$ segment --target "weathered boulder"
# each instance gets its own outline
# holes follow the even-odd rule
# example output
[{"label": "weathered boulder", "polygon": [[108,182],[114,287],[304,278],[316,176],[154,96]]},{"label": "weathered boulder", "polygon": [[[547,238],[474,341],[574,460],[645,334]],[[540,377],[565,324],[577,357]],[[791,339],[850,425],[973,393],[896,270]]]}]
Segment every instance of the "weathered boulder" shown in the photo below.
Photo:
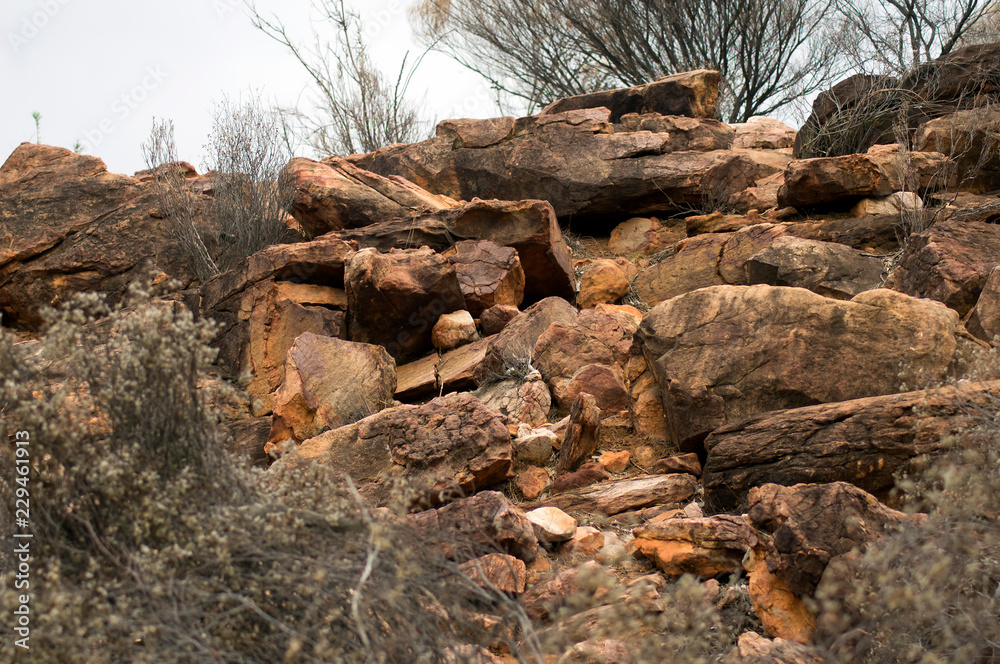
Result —
[{"label": "weathered boulder", "polygon": [[580,280],[580,288],[577,299],[578,304],[582,309],[591,308],[603,303],[613,303],[627,295],[630,289],[629,277],[623,266],[610,259],[600,259],[593,262],[582,276]]},{"label": "weathered boulder", "polygon": [[476,371],[485,358],[487,347],[492,338],[486,338],[440,354],[432,354],[420,359],[397,367],[397,381],[396,398],[402,401],[414,401],[431,395],[470,390],[476,387],[474,376]]},{"label": "weathered boulder", "polygon": [[556,507],[549,506],[535,509],[526,513],[528,520],[532,523],[536,537],[540,542],[551,543],[563,542],[572,538],[577,528],[578,521]]},{"label": "weathered boulder", "polygon": [[794,641],[781,638],[769,639],[753,631],[747,631],[740,635],[737,644],[724,660],[722,664],[834,664],[831,660],[825,658],[814,649]]},{"label": "weathered boulder", "polygon": [[670,138],[665,152],[726,150],[732,147],[735,133],[732,128],[715,119],[692,118],[678,115],[663,115],[655,113],[625,114],[615,125],[615,132],[628,132],[647,131],[660,134],[668,134]]},{"label": "weathered boulder", "polygon": [[864,198],[858,201],[850,210],[851,215],[859,217],[881,215],[901,215],[901,218],[917,218],[924,206],[921,198],[912,192],[898,191],[885,197],[877,198]]},{"label": "weathered boulder", "polygon": [[674,518],[648,524],[633,530],[637,551],[654,562],[665,575],[675,577],[688,573],[703,578],[712,578],[721,574],[741,574],[743,556],[757,544],[757,535],[745,516],[719,515],[711,517],[691,518]]},{"label": "weathered boulder", "polygon": [[580,368],[567,382],[557,381],[553,384],[554,397],[560,406],[565,407],[573,403],[581,393],[586,393],[592,395],[603,416],[615,415],[628,409],[630,403],[627,389],[623,382],[620,370],[603,364],[591,364]]},{"label": "weathered boulder", "polygon": [[785,171],[783,184],[778,192],[778,207],[790,206],[806,208],[842,202],[852,203],[861,198],[875,196],[887,196],[894,191],[890,178],[869,155],[854,154],[835,157],[821,157],[794,161],[789,164]]},{"label": "weathered boulder", "polygon": [[410,525],[429,542],[443,547],[447,555],[454,557],[465,554],[480,555],[500,551],[513,556],[527,563],[534,561],[539,551],[532,525],[522,510],[510,503],[503,494],[495,491],[484,491],[468,498],[460,499],[436,509],[426,510],[410,516]]},{"label": "weathered boulder", "polygon": [[922,125],[915,134],[914,141],[917,150],[941,153],[955,160],[954,179],[961,190],[976,193],[983,193],[1000,189],[1000,111],[994,106],[984,106],[952,113],[932,120]]},{"label": "weathered boulder", "polygon": [[525,591],[527,576],[525,562],[509,554],[490,553],[461,564],[459,568],[464,574],[481,587],[511,595],[519,595]]},{"label": "weathered boulder", "polygon": [[608,451],[601,454],[597,462],[609,473],[621,473],[625,471],[628,466],[631,459],[631,453],[626,450],[616,452]]},{"label": "weathered boulder", "polygon": [[461,393],[440,397],[420,406],[406,405],[389,408],[354,423],[304,441],[295,450],[280,457],[275,465],[295,468],[314,463],[329,464],[351,476],[363,496],[381,505],[390,498],[392,478],[401,478],[410,481],[418,500],[431,504],[445,502],[461,494],[471,494],[507,479],[512,459],[510,435],[501,415],[468,393]]},{"label": "weathered boulder", "polygon": [[995,267],[990,273],[974,308],[971,312],[966,323],[967,330],[976,337],[995,346],[1000,342],[997,338],[1000,333],[1000,267]]},{"label": "weathered boulder", "polygon": [[883,266],[880,257],[864,256],[859,252],[841,244],[823,242],[787,236],[775,238],[773,244],[752,256],[745,264],[747,284],[766,284],[776,286],[791,286],[805,288],[819,294],[840,299],[849,299],[862,292],[876,288],[880,285]]},{"label": "weathered boulder", "polygon": [[[757,166],[749,158],[723,149],[706,152],[671,152],[669,134],[645,132],[614,132],[609,110],[591,108],[518,119],[511,134],[495,144],[480,148],[456,147],[455,137],[447,131],[421,143],[388,147],[358,159],[360,165],[383,175],[399,175],[428,190],[463,200],[478,198],[510,200],[537,199],[550,201],[559,218],[572,216],[574,221],[601,220],[627,210],[637,215],[662,211],[674,212],[700,204],[710,195],[722,200],[752,184]],[[521,256],[527,274],[527,259]]]},{"label": "weathered boulder", "polygon": [[948,219],[934,224],[926,230],[911,237],[897,267],[886,280],[886,287],[918,297],[930,298],[944,303],[963,316],[973,308],[990,273],[1000,262],[1000,226],[977,221],[961,221]]},{"label": "weathered boulder", "polygon": [[611,479],[611,475],[598,463],[594,461],[588,461],[576,470],[559,475],[551,485],[551,492],[555,494],[585,487]]},{"label": "weathered boulder", "polygon": [[[99,291],[119,299],[131,281],[148,276],[150,271],[161,270],[188,286],[196,279],[195,263],[171,233],[171,225],[160,210],[156,185],[108,172],[102,159],[77,154],[67,149],[22,142],[0,168],[0,308],[6,325],[41,326],[40,308],[62,302],[76,292]],[[194,223],[208,237],[216,230],[207,213],[208,197],[190,192],[190,201],[195,214]],[[209,252],[219,249],[209,241]]]},{"label": "weathered boulder", "polygon": [[551,393],[537,371],[523,378],[510,378],[484,384],[474,393],[483,403],[504,415],[508,423],[514,426],[525,424],[534,427],[546,424],[551,406]]},{"label": "weathered boulder", "polygon": [[708,286],[726,283],[718,273],[718,261],[724,245],[731,235],[723,233],[711,233],[689,238],[678,243],[674,255],[640,272],[633,281],[633,290],[642,301],[651,306],[655,306],[678,295]]},{"label": "weathered boulder", "polygon": [[929,394],[924,391],[856,399],[765,413],[717,429],[706,438],[707,459],[702,477],[707,508],[713,511],[731,511],[745,509],[747,492],[752,488],[766,483],[785,484],[847,481],[872,494],[884,497],[895,484],[895,474],[918,456],[944,451],[947,437],[969,426],[968,415],[963,404],[984,405],[1000,395],[1000,382],[973,383],[961,389],[947,388]]},{"label": "weathered boulder", "polygon": [[547,464],[552,455],[553,451],[560,443],[557,435],[549,429],[544,428],[530,430],[518,436],[513,442],[514,455],[517,462],[523,464],[535,464],[541,466]]},{"label": "weathered boulder", "polygon": [[[920,372],[940,379],[946,375],[958,347],[959,316],[941,305],[883,289],[867,291],[846,302],[829,299],[800,288],[757,286],[719,286],[701,289],[664,302],[646,314],[636,336],[660,386],[670,439],[684,451],[695,451],[710,431],[767,411],[898,392],[900,384]],[[900,364],[906,365],[906,375],[900,376]]]},{"label": "weathered boulder", "polygon": [[549,115],[575,110],[603,107],[609,109],[613,121],[617,122],[623,115],[631,113],[654,113],[670,116],[685,116],[693,118],[715,118],[720,76],[718,71],[696,70],[667,76],[647,84],[563,98],[553,102],[541,111],[541,115]]},{"label": "weathered boulder", "polygon": [[464,301],[454,269],[446,259],[428,248],[416,250],[393,250],[384,254],[372,249],[363,249],[353,256],[347,265],[345,278],[348,304],[352,319],[348,329],[351,340],[381,345],[397,360],[430,350],[432,327],[441,314],[457,311],[464,307]]},{"label": "weathered boulder", "polygon": [[516,250],[510,247],[503,247],[487,240],[463,240],[443,253],[455,269],[468,311],[476,318],[485,310],[498,305],[519,307],[524,297],[525,276]]},{"label": "weathered boulder", "polygon": [[536,466],[531,466],[517,474],[515,484],[524,499],[529,501],[537,499],[546,489],[549,483],[549,476],[547,471],[543,468]]},{"label": "weathered boulder", "polygon": [[874,145],[867,150],[866,154],[879,166],[889,179],[890,185],[895,191],[916,192],[922,193],[954,188],[958,183],[954,164],[948,156],[939,151],[928,150],[922,151],[910,150],[896,143],[886,145]]},{"label": "weathered boulder", "polygon": [[278,445],[289,439],[299,442],[312,438],[329,429],[335,429],[373,414],[391,405],[396,387],[396,364],[383,347],[347,341],[306,332],[298,337],[288,351],[284,365],[284,379],[275,395],[273,421],[269,442]]},{"label": "weathered boulder", "polygon": [[771,535],[766,541],[766,561],[769,570],[785,583],[790,591],[800,596],[812,595],[830,559],[856,548],[862,549],[893,526],[913,518],[883,505],[869,494],[850,484],[839,482],[828,484],[800,484],[790,487],[767,484],[752,490],[749,499],[749,518],[753,526]]},{"label": "weathered boulder", "polygon": [[736,123],[730,125],[735,132],[733,147],[758,150],[765,149],[769,150],[789,148],[793,146],[797,131],[779,120],[761,116],[753,116],[744,123]]},{"label": "weathered boulder", "polygon": [[294,188],[292,214],[312,238],[335,230],[365,226],[374,222],[455,207],[455,201],[425,191],[401,178],[386,178],[364,170],[338,157],[332,157],[321,162],[294,156],[284,168],[282,176],[288,178]]},{"label": "weathered boulder", "polygon": [[452,313],[442,314],[432,328],[431,341],[434,348],[443,352],[452,350],[461,346],[469,344],[479,340],[479,335],[472,315],[467,310],[461,310]]},{"label": "weathered boulder", "polygon": [[802,598],[791,591],[783,580],[770,571],[766,563],[766,546],[759,544],[744,559],[745,567],[749,577],[748,590],[754,609],[768,636],[806,644],[811,643],[815,634],[816,618],[806,605]]},{"label": "weathered boulder", "polygon": [[592,395],[581,392],[574,400],[570,409],[569,420],[560,451],[556,469],[557,473],[563,473],[573,469],[596,451],[601,429],[601,411]]},{"label": "weathered boulder", "polygon": [[526,505],[525,509],[549,505],[557,507],[565,511],[573,511],[611,515],[648,506],[678,503],[688,500],[693,496],[697,487],[697,480],[690,475],[683,474],[648,476],[644,475],[618,480],[614,480],[551,496],[538,503]]},{"label": "weathered boulder", "polygon": [[486,336],[492,336],[502,331],[510,321],[514,319],[520,312],[517,307],[502,305],[497,305],[483,311],[480,318],[480,326],[482,333]]},{"label": "weathered boulder", "polygon": [[553,323],[574,324],[578,315],[577,309],[562,298],[552,297],[542,300],[529,307],[509,321],[489,345],[487,357],[482,366],[477,378],[484,379],[492,375],[503,377],[518,374],[526,375],[534,370],[534,349],[539,338]]}]

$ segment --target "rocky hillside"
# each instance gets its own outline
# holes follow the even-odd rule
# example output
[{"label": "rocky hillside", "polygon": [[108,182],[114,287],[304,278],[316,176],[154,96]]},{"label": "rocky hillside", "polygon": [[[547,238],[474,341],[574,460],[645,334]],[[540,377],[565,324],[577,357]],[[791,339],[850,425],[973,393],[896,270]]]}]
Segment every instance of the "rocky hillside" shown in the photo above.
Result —
[{"label": "rocky hillside", "polygon": [[[796,130],[766,117],[731,126],[714,119],[719,76],[696,70],[630,89],[559,100],[534,117],[443,121],[432,139],[345,158],[292,159],[285,170],[296,188],[289,223],[302,239],[254,253],[242,267],[199,284],[191,261],[171,235],[149,178],[109,174],[100,160],[45,145],[21,144],[0,169],[0,308],[3,324],[30,344],[41,328],[40,310],[85,290],[120,298],[127,285],[151,269],[182,284],[169,298],[216,322],[217,373],[243,390],[242,412],[230,412],[231,451],[261,469],[264,483],[290,470],[323,463],[350,475],[362,496],[374,507],[390,504],[396,479],[410,486],[413,525],[437,531],[453,527],[494,550],[480,560],[480,574],[520,601],[537,628],[576,634],[560,662],[623,662],[631,635],[601,639],[559,618],[588,565],[603,564],[623,591],[645,578],[644,612],[672,611],[660,599],[682,575],[694,575],[716,607],[743,631],[726,662],[834,662],[833,636],[813,598],[837,580],[824,573],[897,526],[924,518],[902,510],[897,483],[928,465],[969,422],[968,405],[1000,398],[1000,384],[986,380],[927,394],[922,387],[963,377],[974,354],[988,349],[1000,330],[1000,216],[996,117],[984,83],[982,108],[947,109],[913,124],[911,145],[877,144],[859,154],[793,159]],[[186,185],[202,226],[210,227],[211,178],[189,170]],[[822,96],[810,131],[822,123]],[[501,647],[489,657],[514,661]]]}]

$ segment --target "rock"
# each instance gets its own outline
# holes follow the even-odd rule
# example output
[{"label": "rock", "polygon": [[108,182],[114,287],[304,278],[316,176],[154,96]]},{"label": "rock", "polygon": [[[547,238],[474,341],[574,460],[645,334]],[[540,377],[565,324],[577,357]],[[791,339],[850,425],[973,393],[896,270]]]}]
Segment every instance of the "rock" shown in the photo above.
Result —
[{"label": "rock", "polygon": [[616,226],[611,232],[608,246],[609,250],[618,255],[638,254],[643,256],[647,256],[664,251],[686,237],[685,229],[675,224],[665,227],[657,218],[634,217]]},{"label": "rock", "polygon": [[726,233],[701,235],[678,242],[674,255],[640,272],[634,280],[632,288],[638,297],[649,306],[655,306],[678,295],[709,286],[726,283],[718,273],[718,262],[724,246],[731,236]]},{"label": "rock", "polygon": [[551,457],[555,446],[558,442],[558,437],[551,430],[542,428],[533,430],[524,436],[520,436],[513,441],[513,447],[515,458],[519,464],[526,464],[545,465]]},{"label": "rock", "polygon": [[439,315],[463,309],[464,301],[454,270],[446,259],[426,248],[417,250],[394,251],[384,254],[372,249],[363,249],[353,256],[347,266],[345,279],[349,306],[352,316],[349,332],[351,340],[381,345],[397,360],[429,350],[431,346],[431,330]]},{"label": "rock", "polygon": [[653,467],[654,472],[659,473],[688,473],[696,477],[700,476],[702,472],[702,465],[696,453],[687,453],[664,458],[657,461]]},{"label": "rock", "polygon": [[663,407],[662,394],[652,371],[648,369],[644,358],[639,355],[643,369],[634,376],[629,382],[629,397],[630,401],[629,416],[635,432],[658,441],[665,442],[669,439]]},{"label": "rock", "polygon": [[496,305],[482,312],[480,320],[480,326],[484,336],[491,336],[497,334],[503,330],[507,324],[517,316],[520,312],[517,307],[506,305]]},{"label": "rock", "polygon": [[970,315],[966,325],[967,330],[976,337],[993,345],[997,345],[997,337],[1000,333],[1000,267],[993,269],[986,280],[976,304]]},{"label": "rock", "polygon": [[320,162],[296,156],[285,166],[282,175],[290,179],[294,190],[293,216],[312,237],[336,230],[366,226],[374,222],[454,207],[456,201],[432,194],[400,178],[386,178],[364,170],[336,156]]},{"label": "rock", "polygon": [[617,474],[625,471],[629,464],[631,456],[630,451],[624,450],[616,452],[609,451],[602,454],[597,462],[608,472]]},{"label": "rock", "polygon": [[521,560],[511,555],[496,553],[490,553],[461,564],[459,568],[468,578],[481,587],[493,591],[497,591],[510,595],[519,595],[525,591],[527,574],[525,563]]},{"label": "rock", "polygon": [[585,526],[577,528],[572,538],[564,545],[563,550],[566,555],[577,555],[592,556],[598,553],[605,545],[605,536],[602,532],[591,526]]},{"label": "rock", "polygon": [[588,458],[596,451],[601,429],[601,412],[593,396],[582,392],[577,397],[570,408],[569,423],[560,451],[556,469],[557,473],[563,473],[573,469],[584,459]]},{"label": "rock", "polygon": [[550,491],[554,494],[581,488],[607,480],[611,479],[611,476],[598,462],[588,461],[581,466],[578,470],[559,475],[553,483]]},{"label": "rock", "polygon": [[551,396],[547,387],[536,372],[534,379],[525,381],[514,378],[487,384],[479,388],[475,393],[485,404],[503,414],[512,425],[525,424],[536,427],[546,424],[551,406]]},{"label": "rock", "polygon": [[1000,189],[1000,112],[993,106],[982,107],[959,111],[926,122],[917,131],[914,138],[914,144],[917,150],[938,152],[954,159],[956,163],[954,170],[955,178],[961,190],[976,193],[984,193]]},{"label": "rock", "polygon": [[508,323],[489,345],[488,355],[477,378],[481,382],[491,375],[503,377],[511,374],[509,372],[527,375],[534,369],[533,363],[534,359],[533,351],[540,336],[553,323],[559,322],[572,325],[576,320],[578,313],[576,308],[561,298],[553,297],[542,300],[532,305],[512,319]]},{"label": "rock", "polygon": [[746,558],[749,575],[748,591],[755,611],[761,622],[768,636],[805,644],[812,643],[817,619],[809,610],[802,599],[790,591],[786,584],[769,570],[765,560],[764,547],[758,546],[750,552]]},{"label": "rock", "polygon": [[941,452],[948,437],[968,426],[968,416],[962,404],[984,404],[1000,396],[1000,382],[973,383],[961,389],[947,388],[930,393],[923,391],[857,399],[765,413],[719,428],[705,439],[707,458],[703,478],[706,506],[713,511],[730,511],[744,508],[747,494],[752,487],[767,483],[786,484],[847,481],[870,493],[885,496],[895,484],[894,476],[918,456]]},{"label": "rock", "polygon": [[754,184],[730,196],[728,203],[730,208],[742,213],[746,213],[752,210],[762,211],[772,209],[777,209],[778,203],[778,192],[784,183],[784,170],[787,166],[786,162],[780,171],[761,177],[761,166],[758,163],[758,178]]},{"label": "rock", "polygon": [[[713,430],[767,411],[899,392],[900,383],[913,379],[917,372],[943,379],[956,353],[959,324],[957,314],[939,305],[881,289],[864,292],[845,302],[826,298],[802,289],[756,285],[709,287],[668,300],[646,314],[636,336],[660,386],[671,440],[683,451],[697,451],[703,438]],[[900,374],[900,363],[907,365],[905,376]]]},{"label": "rock", "polygon": [[737,123],[729,125],[735,130],[735,137],[733,143],[733,148],[757,149],[780,149],[793,147],[797,131],[779,120],[761,116],[753,116],[744,123]]},{"label": "rock", "polygon": [[642,85],[568,97],[554,101],[541,111],[542,116],[556,114],[574,110],[604,107],[610,110],[611,122],[618,122],[623,115],[630,113],[655,113],[667,116],[685,116],[693,118],[714,118],[716,114],[716,105],[720,75],[718,71],[697,70],[664,77],[653,82]]},{"label": "rock", "polygon": [[534,561],[539,552],[532,525],[522,510],[511,504],[503,494],[495,491],[484,491],[468,498],[460,499],[436,509],[428,510],[409,516],[410,524],[430,542],[443,543],[446,553],[453,557],[471,549],[474,556],[501,551],[528,563]]},{"label": "rock", "polygon": [[823,157],[792,161],[785,170],[784,183],[778,193],[778,205],[805,208],[832,204],[843,201],[852,202],[860,198],[875,196],[888,196],[894,189],[888,176],[869,155],[853,154],[835,157]]},{"label": "rock", "polygon": [[819,654],[814,649],[796,642],[780,638],[768,639],[755,632],[747,631],[740,635],[737,646],[725,657],[724,664],[834,664]]},{"label": "rock", "polygon": [[880,285],[883,268],[882,259],[865,255],[844,245],[787,236],[775,238],[772,245],[755,254],[745,263],[746,279],[748,284],[766,284],[776,286],[791,286],[804,288],[825,296],[840,299],[849,299],[862,292],[874,289]]},{"label": "rock", "polygon": [[915,194],[911,192],[898,191],[886,197],[878,198],[863,198],[851,208],[850,214],[860,217],[871,215],[886,215],[915,214],[923,209],[923,201]]},{"label": "rock", "polygon": [[[870,93],[886,86],[895,87],[897,83],[896,79],[884,76],[856,74],[836,83],[831,89],[823,91],[813,100],[812,112],[798,132],[793,147],[795,158],[810,157],[820,154],[829,154],[833,144],[841,142],[842,137],[835,125],[828,129],[824,127],[831,119],[842,122],[858,111],[864,112],[868,110],[864,103],[874,99],[876,103],[884,101],[884,97],[875,97]],[[891,129],[883,120],[878,127],[869,127],[870,142],[859,149],[867,149],[871,143],[875,143],[886,130]]]},{"label": "rock", "polygon": [[518,308],[524,297],[525,278],[517,251],[510,247],[503,247],[487,240],[462,240],[443,253],[455,269],[468,311],[474,316],[480,316],[484,310],[497,305]]},{"label": "rock", "polygon": [[581,278],[577,302],[581,308],[592,308],[601,303],[615,303],[630,292],[629,278],[622,266],[610,259],[600,259],[593,262]]},{"label": "rock", "polygon": [[581,565],[569,568],[529,589],[521,599],[522,604],[528,617],[535,621],[547,619],[555,615],[559,608],[565,604],[568,599],[573,597],[588,598],[595,594],[594,584],[587,584],[590,579],[598,577],[605,572],[597,562],[589,561]]},{"label": "rock", "polygon": [[555,507],[541,507],[527,512],[526,516],[532,524],[536,537],[540,542],[549,543],[563,542],[572,538],[577,528],[577,520],[571,517],[561,510]]},{"label": "rock", "polygon": [[275,464],[294,468],[316,463],[328,464],[352,476],[363,497],[383,505],[391,496],[390,478],[409,480],[418,500],[433,504],[445,502],[458,494],[472,494],[506,479],[511,466],[511,446],[509,433],[501,415],[466,392],[440,397],[420,406],[404,405],[386,409],[352,424],[325,433],[301,443],[294,452],[283,455]]},{"label": "rock", "polygon": [[891,254],[899,250],[899,232],[900,214],[867,216],[862,218],[846,217],[837,217],[815,221],[811,220],[784,222],[782,226],[787,234],[802,238],[842,244],[871,253],[882,254]]},{"label": "rock", "polygon": [[543,468],[532,466],[517,474],[515,484],[525,500],[531,501],[536,499],[545,491],[548,486],[549,478],[548,472]]},{"label": "rock", "polygon": [[886,280],[886,287],[918,297],[930,298],[944,303],[964,316],[972,309],[990,272],[1000,263],[1000,229],[997,225],[974,221],[945,220],[934,224],[926,230],[911,236],[896,268]]},{"label": "rock", "polygon": [[[655,505],[678,503],[693,497],[697,484],[692,476],[684,474],[673,475],[639,476],[606,482],[596,485],[552,496],[543,501],[544,505],[551,505],[566,511],[577,511],[587,513],[601,513],[609,516],[630,510]],[[543,505],[532,504],[531,507]]]},{"label": "rock", "polygon": [[851,484],[838,482],[827,484],[800,484],[790,487],[768,484],[752,489],[749,496],[749,519],[753,526],[771,535],[766,540],[766,562],[769,570],[783,582],[791,592],[799,596],[811,595],[830,559],[856,548],[862,549],[871,541],[881,536],[886,530],[911,518],[878,502],[874,497]]},{"label": "rock", "polygon": [[701,578],[710,578],[723,574],[741,574],[743,556],[757,544],[757,535],[745,516],[718,515],[710,517],[669,519],[637,528],[633,532],[636,550],[654,562],[666,576],[675,577],[688,573]]},{"label": "rock", "polygon": [[633,649],[628,642],[618,639],[590,639],[576,644],[571,647],[557,660],[555,664],[615,664],[619,662],[628,661],[633,653]]},{"label": "rock", "polygon": [[[613,132],[612,115],[607,109],[585,109],[518,119],[511,135],[496,144],[480,148],[455,147],[454,137],[443,135],[412,145],[391,146],[360,159],[358,164],[380,174],[401,176],[432,192],[463,200],[478,198],[517,201],[534,198],[549,201],[558,217],[581,222],[604,219],[627,210],[635,216],[679,211],[700,204],[708,194],[722,200],[752,184],[757,166],[749,158],[723,149],[704,152],[671,152],[669,134],[644,132]],[[520,255],[530,289],[531,278],[523,251]]]},{"label": "rock", "polygon": [[[41,308],[65,302],[73,293],[95,291],[109,294],[113,303],[121,298],[130,282],[146,277],[153,267],[189,286],[196,280],[195,263],[172,234],[170,221],[162,217],[156,185],[108,172],[103,160],[56,147],[22,142],[0,168],[0,308],[7,326],[16,325],[36,329],[42,325]],[[195,224],[207,237],[217,232],[208,212],[209,198],[190,192]],[[217,255],[219,248],[210,241],[209,250]]]},{"label": "rock", "polygon": [[442,314],[434,325],[431,332],[431,341],[433,346],[440,351],[448,351],[479,340],[477,328],[471,314],[467,311],[463,310],[451,313]]},{"label": "rock", "polygon": [[936,151],[922,151],[910,150],[898,144],[872,145],[866,153],[882,170],[889,177],[890,185],[896,192],[915,193],[928,193],[944,189],[954,189],[958,184],[954,165],[946,155]]},{"label": "rock", "polygon": [[679,115],[663,115],[655,113],[631,113],[623,116],[615,126],[615,132],[627,132],[648,131],[653,133],[669,135],[669,142],[666,148],[666,152],[728,150],[732,146],[735,133],[733,129],[718,120],[707,118],[692,118]]},{"label": "rock", "polygon": [[474,375],[486,356],[488,344],[492,341],[492,336],[446,352],[441,355],[434,354],[398,367],[396,398],[402,401],[414,401],[430,395],[475,389]]},{"label": "rock", "polygon": [[275,395],[273,422],[268,444],[280,446],[287,438],[299,442],[313,438],[324,431],[341,427],[378,412],[392,403],[396,385],[396,366],[391,356],[381,347],[322,336],[307,332],[297,338],[286,355],[284,380]]}]

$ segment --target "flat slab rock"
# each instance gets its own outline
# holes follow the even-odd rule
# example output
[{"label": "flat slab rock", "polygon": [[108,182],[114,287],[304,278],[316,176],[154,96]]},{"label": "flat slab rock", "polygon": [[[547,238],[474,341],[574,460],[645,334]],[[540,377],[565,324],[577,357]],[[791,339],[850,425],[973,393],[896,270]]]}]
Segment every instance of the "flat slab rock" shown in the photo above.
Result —
[{"label": "flat slab rock", "polygon": [[745,516],[717,515],[709,517],[689,518],[674,518],[646,525],[633,530],[637,550],[656,564],[658,568],[668,576],[679,576],[688,572],[702,578],[712,578],[722,573],[741,574],[743,555],[757,544],[756,532]]},{"label": "flat slab rock", "polygon": [[969,418],[961,404],[985,404],[1000,397],[1000,380],[931,392],[920,391],[866,398],[765,413],[715,431],[704,440],[708,456],[702,477],[706,507],[712,511],[737,511],[745,508],[747,493],[754,487],[767,483],[788,484],[845,481],[876,495],[885,495],[895,484],[894,473],[915,457],[940,451],[944,437],[967,427]]},{"label": "flat slab rock", "polygon": [[652,505],[684,502],[694,495],[697,485],[696,479],[688,474],[670,474],[668,475],[640,476],[598,484],[556,495],[539,502],[522,506],[526,509],[547,506],[557,507],[562,510],[611,515]]},{"label": "flat slab rock", "polygon": [[399,478],[411,481],[419,500],[433,505],[445,502],[459,494],[467,495],[494,485],[506,479],[512,463],[512,450],[510,434],[501,414],[487,407],[471,394],[461,393],[440,397],[420,406],[406,405],[389,408],[352,424],[325,433],[300,443],[296,450],[281,457],[275,465],[301,467],[314,463],[330,464],[351,476],[362,495],[378,504],[384,504],[390,497],[392,478]]}]

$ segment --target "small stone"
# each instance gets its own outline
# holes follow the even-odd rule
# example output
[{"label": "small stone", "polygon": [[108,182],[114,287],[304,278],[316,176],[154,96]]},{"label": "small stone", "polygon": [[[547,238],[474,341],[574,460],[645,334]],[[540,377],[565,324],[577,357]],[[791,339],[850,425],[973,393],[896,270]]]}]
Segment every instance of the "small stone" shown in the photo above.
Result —
[{"label": "small stone", "polygon": [[542,494],[548,485],[549,479],[548,472],[543,468],[532,466],[518,474],[515,483],[525,500],[534,500]]},{"label": "small stone", "polygon": [[587,526],[577,528],[571,540],[564,545],[564,552],[571,554],[579,554],[591,556],[601,550],[605,543],[605,537],[602,532],[593,527]]},{"label": "small stone", "polygon": [[460,565],[461,571],[475,583],[484,588],[495,588],[500,591],[509,594],[520,594],[525,591],[527,574],[525,563],[516,557],[506,554],[492,553],[467,562]]},{"label": "small stone", "polygon": [[532,523],[536,537],[539,541],[548,543],[563,542],[571,539],[577,530],[577,520],[555,507],[541,507],[526,513],[528,520]]},{"label": "small stone", "polygon": [[629,279],[624,269],[613,260],[609,259],[601,259],[593,262],[591,266],[582,276],[577,300],[580,307],[585,309],[594,307],[598,304],[615,302],[627,294],[630,289]]},{"label": "small stone", "polygon": [[513,441],[514,457],[520,464],[545,465],[552,456],[554,445],[557,441],[557,435],[547,429],[533,429],[528,433],[521,436],[519,427],[519,437]]},{"label": "small stone", "polygon": [[558,477],[553,484],[551,493],[556,494],[575,489],[582,488],[606,480],[611,479],[611,475],[597,462],[588,462],[576,471],[564,474]]},{"label": "small stone", "polygon": [[621,473],[627,468],[631,458],[631,453],[628,451],[610,452],[610,451],[602,454],[597,462],[609,473]]},{"label": "small stone", "polygon": [[651,469],[657,461],[663,455],[661,449],[648,445],[642,445],[632,450],[632,459],[641,469]]},{"label": "small stone", "polygon": [[432,330],[432,345],[437,349],[443,351],[451,350],[458,347],[478,340],[479,338],[475,323],[469,311],[462,310],[451,313],[441,315]]},{"label": "small stone", "polygon": [[498,333],[503,330],[507,323],[520,313],[517,307],[509,305],[495,305],[482,312],[480,319],[480,325],[484,336],[491,336]]},{"label": "small stone", "polygon": [[686,453],[661,459],[656,462],[653,468],[654,472],[659,474],[680,473],[687,473],[696,476],[700,476],[702,471],[701,463],[696,453]]}]

